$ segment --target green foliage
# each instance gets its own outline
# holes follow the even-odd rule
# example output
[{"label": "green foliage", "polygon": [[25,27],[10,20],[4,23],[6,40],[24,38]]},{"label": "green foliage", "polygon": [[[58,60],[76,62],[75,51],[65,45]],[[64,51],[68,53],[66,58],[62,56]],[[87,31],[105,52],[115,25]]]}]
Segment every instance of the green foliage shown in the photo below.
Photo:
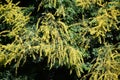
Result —
[{"label": "green foliage", "polygon": [[[55,21],[55,20],[54,16],[50,13],[49,13],[43,18],[41,19],[43,19],[41,23],[43,24],[41,26],[37,26],[37,28],[38,32],[36,33],[40,34],[40,47],[39,45],[40,52],[40,56],[47,56],[48,58],[48,63],[50,64],[50,68],[51,67],[55,65],[56,66],[60,66],[67,65],[69,69],[70,68],[74,67],[76,71],[78,76],[80,76],[80,71],[81,73],[82,69],[81,67],[84,61],[83,60],[82,56],[82,52],[76,49],[72,46],[71,47],[69,43],[68,45],[68,41],[71,42],[70,39],[69,34],[67,30],[68,30],[68,26],[63,23],[64,22],[59,21]],[[39,21],[38,22],[39,24]]]},{"label": "green foliage", "polygon": [[[119,61],[120,57],[119,52],[119,48],[115,45],[119,45],[119,41],[118,39],[118,43],[116,39],[115,38],[116,43],[115,41],[116,44],[112,43],[112,45],[107,44],[108,40],[106,39],[110,34],[110,32],[115,31],[116,33],[112,34],[113,35],[117,34],[117,33],[117,30],[119,33],[120,28],[120,26],[118,25],[120,21],[120,8],[118,6],[120,3],[116,1],[117,2],[112,2],[104,3],[104,1],[100,0],[95,0],[92,2],[89,1],[91,0],[86,0],[88,1],[84,3],[84,1],[80,0],[76,1],[80,3],[77,4],[84,9],[88,9],[89,11],[90,6],[95,4],[96,3],[100,6],[98,10],[97,11],[97,15],[93,17],[91,17],[85,21],[84,19],[83,23],[84,21],[83,25],[85,26],[83,30],[82,28],[82,32],[85,28],[87,35],[82,36],[84,37],[82,41],[83,42],[84,42],[85,38],[87,42],[89,39],[88,45],[92,45],[90,43],[92,40],[97,38],[98,43],[103,45],[99,47],[98,46],[96,53],[94,54],[94,51],[91,53],[95,55],[97,56],[95,60],[96,60],[94,64],[91,65],[93,65],[89,71],[88,69],[88,75],[90,76],[89,80],[106,80],[110,79],[114,80],[118,80],[118,76],[120,75],[120,63]],[[87,76],[83,76],[85,77],[81,79],[87,79]],[[113,36],[109,38],[111,38],[116,37],[114,36]],[[91,48],[92,48],[92,46],[88,46]],[[118,35],[120,34],[116,35],[116,36],[120,36]],[[86,6],[87,5],[89,6]],[[90,34],[87,34],[88,33]],[[93,59],[94,61],[94,58]]]},{"label": "green foliage", "polygon": [[[31,62],[39,63],[47,57],[47,64],[46,66],[50,68],[48,69],[57,68],[61,66],[66,66],[70,71],[70,75],[74,70],[77,76],[82,80],[118,80],[120,75],[120,32],[120,25],[119,27],[120,21],[120,4],[119,0],[112,0],[108,2],[104,0],[48,0],[43,0],[38,3],[37,10],[36,7],[33,11],[33,7],[19,7],[18,5],[19,3],[14,4],[11,0],[6,0],[7,4],[0,4],[0,67],[2,66],[6,67],[7,66],[12,66],[15,70],[16,73],[22,65],[27,62],[28,58],[29,57],[33,58]],[[36,14],[31,16],[31,12],[36,10]],[[35,22],[33,19],[38,20]],[[0,74],[0,76],[5,74]]]},{"label": "green foliage", "polygon": [[106,80],[110,79],[114,80],[118,80],[118,75],[120,75],[120,64],[119,60],[115,60],[118,59],[119,59],[120,55],[116,49],[117,48],[115,48],[111,45],[105,44],[105,47],[102,47],[98,49],[98,56],[96,60],[96,62],[91,69],[89,73],[91,74],[90,80]]},{"label": "green foliage", "polygon": [[[13,7],[17,7],[16,5],[11,7],[16,12],[12,13],[9,12],[9,15],[4,15],[6,16],[1,15],[1,16],[5,17],[4,21],[9,22],[5,24],[9,24],[13,26],[12,30],[7,32],[4,29],[1,33],[1,35],[2,37],[4,33],[6,37],[7,36],[14,36],[15,38],[12,43],[4,45],[1,44],[0,47],[1,47],[0,51],[1,55],[1,64],[3,61],[3,65],[11,64],[11,62],[13,62],[15,63],[14,67],[16,68],[16,72],[17,74],[17,70],[20,65],[25,63],[27,58],[27,56],[33,57],[33,60],[36,60],[36,57],[38,57],[41,59],[47,57],[48,57],[48,66],[50,66],[50,68],[60,66],[66,65],[69,67],[67,68],[75,69],[78,76],[80,76],[82,71],[81,65],[85,62],[83,61],[82,52],[76,49],[72,46],[71,47],[69,43],[68,45],[68,41],[70,41],[68,30],[68,26],[60,20],[56,21],[55,22],[55,17],[51,13],[47,13],[45,17],[43,18],[39,18],[34,30],[33,30],[29,27],[30,28],[24,27],[28,25],[24,25],[28,22],[26,18],[26,17],[30,18],[28,17],[30,16],[24,16],[22,11],[18,8],[18,9]],[[13,3],[9,2],[8,2],[7,6],[11,5]],[[4,7],[4,5],[1,5],[5,10],[9,8]],[[38,24],[40,23],[40,19],[42,19],[41,25]],[[18,10],[21,14],[16,13]],[[38,54],[38,56],[35,56],[35,54]],[[12,16],[9,17],[10,13]],[[19,17],[20,14],[20,19]],[[8,19],[10,18],[11,20]],[[16,21],[11,21],[14,20]],[[11,12],[13,12],[12,10]],[[2,14],[4,14],[3,12]],[[2,9],[1,10],[2,12]],[[22,21],[24,22],[21,22]],[[8,34],[5,34],[6,33]]]},{"label": "green foliage", "polygon": [[[28,80],[28,77],[27,76],[23,76],[15,77],[9,72],[11,71],[7,71],[3,72],[0,72],[0,80],[2,76],[3,77],[2,80],[8,80],[10,79],[15,80]],[[31,79],[32,79],[32,78],[31,77]]]}]

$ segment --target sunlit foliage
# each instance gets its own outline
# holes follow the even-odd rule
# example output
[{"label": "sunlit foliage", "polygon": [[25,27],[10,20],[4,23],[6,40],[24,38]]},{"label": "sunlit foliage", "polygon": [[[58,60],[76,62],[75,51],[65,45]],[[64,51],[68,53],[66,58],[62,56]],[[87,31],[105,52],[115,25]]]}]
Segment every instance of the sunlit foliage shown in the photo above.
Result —
[{"label": "sunlit foliage", "polygon": [[[11,31],[8,31],[8,32],[4,30],[1,32],[1,36],[11,36],[15,37],[15,38],[12,43],[4,45],[1,44],[0,46],[1,58],[1,64],[3,61],[3,65],[11,64],[11,63],[13,60],[15,64],[14,66],[16,69],[16,74],[17,72],[17,68],[22,64],[26,62],[27,56],[33,57],[33,61],[34,60],[38,61],[36,59],[36,57],[40,57],[38,58],[41,59],[45,57],[48,57],[48,66],[50,66],[50,68],[60,66],[66,65],[69,67],[67,68],[75,69],[77,73],[77,74],[79,77],[82,70],[83,72],[82,67],[81,67],[84,61],[83,62],[82,52],[76,49],[67,42],[71,40],[70,39],[68,30],[68,26],[60,20],[56,21],[54,15],[50,13],[46,13],[45,17],[44,18],[39,18],[38,21],[34,27],[35,29],[33,30],[29,28],[25,27],[28,19],[26,17],[28,16],[24,16],[22,10],[21,12],[21,8],[18,7],[18,10],[16,4],[13,6],[9,6],[13,9],[9,10],[9,15],[1,15],[4,20],[3,22],[6,21],[6,24],[10,24],[8,25],[13,26],[11,29]],[[2,4],[3,10],[5,9],[5,10],[9,8],[8,6],[12,4],[13,3],[9,2],[8,1],[7,8],[5,4],[5,8]],[[42,19],[41,25],[39,25],[41,19]],[[18,11],[22,14],[16,13],[16,12]],[[19,24],[22,20],[23,22]],[[59,14],[57,11],[56,14]],[[15,13],[10,13],[11,12],[13,12]],[[11,10],[15,10],[13,11],[11,11]],[[10,14],[12,16],[9,16]],[[16,21],[11,21],[14,20]],[[38,54],[37,56],[35,55]],[[2,14],[4,14],[3,12]],[[1,10],[2,12],[2,9]],[[5,19],[4,18],[5,16]],[[12,20],[9,20],[10,19]]]},{"label": "sunlit foliage", "polygon": [[0,67],[2,66],[6,67],[7,66],[12,66],[15,70],[16,75],[20,67],[21,67],[25,64],[29,57],[33,58],[31,62],[38,63],[45,59],[47,56],[47,65],[49,69],[56,68],[63,66],[66,66],[70,71],[70,75],[74,70],[80,80],[118,80],[120,75],[120,24],[120,4],[119,0],[112,0],[108,1],[104,0],[43,0],[36,2],[38,5],[32,8],[28,7],[20,7],[17,5],[21,2],[13,3],[12,0],[6,0],[6,3],[2,4],[2,0],[0,3]]}]

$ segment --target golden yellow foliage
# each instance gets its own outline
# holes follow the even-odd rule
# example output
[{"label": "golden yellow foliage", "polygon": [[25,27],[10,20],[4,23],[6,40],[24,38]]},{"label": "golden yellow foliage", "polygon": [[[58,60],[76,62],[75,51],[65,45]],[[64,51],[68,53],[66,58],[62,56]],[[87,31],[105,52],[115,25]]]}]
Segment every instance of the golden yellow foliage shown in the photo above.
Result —
[{"label": "golden yellow foliage", "polygon": [[116,60],[116,59],[120,57],[120,56],[119,52],[115,50],[115,49],[112,45],[106,44],[105,43],[105,47],[100,48],[98,52],[99,53],[97,58],[96,61],[96,62],[93,66],[90,71],[91,73],[91,75],[90,80],[118,80],[118,76],[120,75],[120,62]]},{"label": "golden yellow foliage", "polygon": [[[44,12],[44,16],[38,18],[37,23],[34,23],[34,25],[29,25],[30,16],[25,14],[22,7],[20,7],[16,6],[20,3],[13,4],[11,0],[6,0],[8,4],[0,4],[0,21],[3,21],[0,24],[5,24],[5,29],[1,29],[0,36],[0,40],[2,40],[1,36],[4,37],[14,38],[11,43],[5,44],[0,43],[0,66],[4,65],[5,66],[9,65],[13,62],[17,74],[17,69],[25,63],[27,59],[27,57],[32,57],[34,61],[39,62],[43,59],[47,57],[47,62],[50,69],[54,67],[64,66],[64,65],[68,67],[70,70],[70,75],[74,69],[75,70],[77,75],[80,79],[80,77],[87,79],[87,75],[88,75],[90,76],[89,80],[118,80],[118,76],[120,75],[120,56],[119,47],[116,47],[116,45],[110,44],[106,41],[107,33],[111,32],[113,30],[119,31],[120,29],[119,22],[120,24],[120,10],[118,7],[120,4],[119,2],[115,2],[113,1],[107,2],[104,0],[76,0],[76,4],[81,8],[82,8],[81,13],[82,19],[78,20],[78,22],[73,24],[68,25],[64,18],[66,17],[66,7],[63,5],[57,6],[57,4],[58,0],[46,0],[48,1],[42,0],[41,2],[38,6],[38,13],[41,9],[40,8],[43,4],[50,3],[46,6],[50,6],[53,5],[52,7],[56,8],[56,12],[54,14],[50,12]],[[89,67],[89,71],[88,74],[82,77],[82,73],[84,72],[83,68],[84,64],[87,64],[83,61],[85,60],[83,55],[87,55],[85,53],[89,49],[95,47],[91,47],[91,45],[95,40],[100,43],[100,47],[97,47],[98,51],[96,51],[96,54],[95,63],[90,63],[93,67]],[[94,16],[87,18],[85,13],[88,13],[86,12],[82,12],[82,10],[89,10],[91,7],[96,5],[99,7],[98,10]],[[89,50],[87,54],[95,54],[93,53],[89,53]],[[56,16],[58,17],[56,20]],[[63,18],[60,17],[62,16]]]}]

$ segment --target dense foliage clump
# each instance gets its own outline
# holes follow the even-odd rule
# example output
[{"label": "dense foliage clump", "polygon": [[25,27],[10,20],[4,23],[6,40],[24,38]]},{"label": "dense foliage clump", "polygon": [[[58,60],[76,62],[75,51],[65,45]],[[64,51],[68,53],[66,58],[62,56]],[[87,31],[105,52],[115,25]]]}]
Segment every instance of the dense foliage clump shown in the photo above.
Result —
[{"label": "dense foliage clump", "polygon": [[[1,0],[0,3],[0,68],[1,70],[0,75],[0,79],[7,79],[11,77],[11,79],[23,80],[23,79],[27,80],[31,79],[32,80],[36,80],[35,75],[39,69],[43,66],[43,70],[45,69],[50,72],[51,79],[54,79],[51,74],[51,70],[56,69],[56,70],[62,67],[67,67],[69,75],[74,76],[78,76],[72,79],[78,80],[76,79],[85,80],[118,80],[120,77],[120,24],[120,1],[118,0],[61,0],[42,0],[28,1],[24,2],[23,0]],[[21,69],[28,63],[33,64],[37,66],[37,68],[33,66],[32,69],[32,76],[21,75],[17,78],[11,74],[13,74],[17,76]],[[41,63],[45,62],[44,67]]]}]

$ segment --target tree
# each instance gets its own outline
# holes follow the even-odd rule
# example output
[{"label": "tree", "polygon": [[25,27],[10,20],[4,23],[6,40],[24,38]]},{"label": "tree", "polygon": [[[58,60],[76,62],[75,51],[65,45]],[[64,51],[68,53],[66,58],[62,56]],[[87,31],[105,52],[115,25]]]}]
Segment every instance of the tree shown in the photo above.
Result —
[{"label": "tree", "polygon": [[31,63],[38,64],[46,60],[47,62],[46,66],[50,70],[54,68],[58,69],[59,67],[64,66],[68,69],[71,76],[75,72],[77,76],[80,80],[87,80],[85,79],[94,80],[105,80],[109,79],[118,80],[120,73],[120,46],[120,33],[119,35],[120,28],[119,24],[120,16],[120,4],[119,0],[114,1],[114,0],[109,1],[97,0],[92,0],[94,1],[89,0],[83,1],[85,0],[40,0],[31,2],[25,5],[22,1],[17,3],[15,0],[6,0],[6,2],[1,1],[0,8],[0,62],[1,66],[6,66],[4,67],[10,66],[10,70],[14,70],[16,75],[19,70],[23,66],[28,62]]}]

